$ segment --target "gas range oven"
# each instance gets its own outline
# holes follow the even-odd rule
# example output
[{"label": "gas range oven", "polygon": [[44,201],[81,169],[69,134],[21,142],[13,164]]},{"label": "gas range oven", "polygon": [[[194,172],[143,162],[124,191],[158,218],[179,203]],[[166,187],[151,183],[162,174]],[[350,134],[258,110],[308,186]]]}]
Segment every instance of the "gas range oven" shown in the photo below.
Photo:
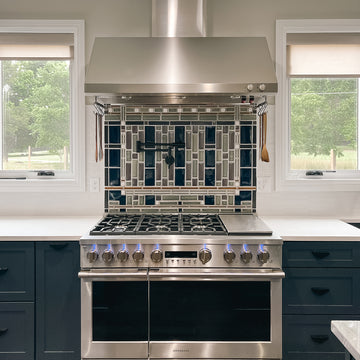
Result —
[{"label": "gas range oven", "polygon": [[81,277],[82,315],[82,359],[280,359],[282,355],[281,301],[282,297],[281,280],[284,276],[281,266],[282,240],[272,232],[256,215],[180,214],[124,214],[107,215],[85,236],[80,240],[81,248]]}]

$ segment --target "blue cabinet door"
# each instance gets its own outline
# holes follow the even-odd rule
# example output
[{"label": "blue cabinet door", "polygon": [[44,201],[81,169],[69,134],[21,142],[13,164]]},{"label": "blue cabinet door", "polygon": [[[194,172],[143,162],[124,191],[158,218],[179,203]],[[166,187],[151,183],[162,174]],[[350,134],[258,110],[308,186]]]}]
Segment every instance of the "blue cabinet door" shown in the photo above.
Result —
[{"label": "blue cabinet door", "polygon": [[0,301],[13,302],[11,301],[34,302],[34,247],[33,242],[0,242]]},{"label": "blue cabinet door", "polygon": [[78,279],[79,263],[79,246],[78,242],[39,242],[35,243],[36,251],[36,360],[80,360],[80,280]]},{"label": "blue cabinet door", "polygon": [[28,303],[2,302],[0,305],[0,360],[34,360],[34,303],[30,302]]}]

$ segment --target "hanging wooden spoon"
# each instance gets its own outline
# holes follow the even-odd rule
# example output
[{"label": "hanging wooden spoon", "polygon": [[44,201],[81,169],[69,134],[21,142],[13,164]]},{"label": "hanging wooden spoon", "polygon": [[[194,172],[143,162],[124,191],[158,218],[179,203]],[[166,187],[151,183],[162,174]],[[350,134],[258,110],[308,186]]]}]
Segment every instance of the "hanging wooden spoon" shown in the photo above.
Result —
[{"label": "hanging wooden spoon", "polygon": [[262,114],[263,122],[263,133],[264,131],[263,138],[263,144],[261,154],[261,160],[264,162],[269,162],[269,156],[268,151],[266,147],[266,141],[267,123],[267,116],[266,112]]}]

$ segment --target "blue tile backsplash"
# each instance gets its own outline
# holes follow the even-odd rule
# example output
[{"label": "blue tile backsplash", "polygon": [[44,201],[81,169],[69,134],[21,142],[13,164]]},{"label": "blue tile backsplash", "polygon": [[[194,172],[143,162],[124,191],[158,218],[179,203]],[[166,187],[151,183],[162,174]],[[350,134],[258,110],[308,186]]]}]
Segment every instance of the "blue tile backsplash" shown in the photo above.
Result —
[{"label": "blue tile backsplash", "polygon": [[[246,105],[214,106],[122,106],[114,105],[109,107],[105,119],[105,211],[111,213],[126,212],[236,212],[251,213],[256,211],[256,159],[257,155],[256,144],[256,116]],[[137,142],[146,143],[146,151],[139,151]],[[164,159],[169,156],[174,158],[174,163],[169,166]],[[168,147],[168,143],[175,143],[176,147]]]}]

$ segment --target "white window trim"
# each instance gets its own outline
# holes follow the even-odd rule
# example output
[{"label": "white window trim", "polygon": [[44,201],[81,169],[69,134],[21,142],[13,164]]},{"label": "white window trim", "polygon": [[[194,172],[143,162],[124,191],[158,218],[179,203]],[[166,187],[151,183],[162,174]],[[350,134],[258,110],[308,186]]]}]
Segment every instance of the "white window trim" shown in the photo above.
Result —
[{"label": "white window trim", "polygon": [[290,150],[290,133],[289,122],[290,114],[289,83],[286,74],[286,39],[287,33],[314,33],[341,32],[360,33],[360,20],[356,19],[349,20],[335,19],[313,19],[297,20],[277,20],[276,25],[276,70],[279,88],[276,101],[276,118],[275,122],[276,128],[276,147],[275,186],[277,191],[360,191],[360,178],[359,171],[347,172],[346,178],[341,176],[340,170],[335,176],[331,173],[324,173],[324,177],[314,178],[307,178],[291,177],[289,156]]},{"label": "white window trim", "polygon": [[74,171],[71,178],[39,178],[22,180],[8,179],[0,179],[0,192],[81,192],[85,191],[85,96],[84,91],[85,69],[84,34],[84,20],[0,20],[0,32],[41,33],[65,33],[69,32],[74,34],[74,58],[72,68],[75,76],[72,76],[71,90],[73,94],[71,104],[71,134],[72,140],[71,157],[72,167]]}]

